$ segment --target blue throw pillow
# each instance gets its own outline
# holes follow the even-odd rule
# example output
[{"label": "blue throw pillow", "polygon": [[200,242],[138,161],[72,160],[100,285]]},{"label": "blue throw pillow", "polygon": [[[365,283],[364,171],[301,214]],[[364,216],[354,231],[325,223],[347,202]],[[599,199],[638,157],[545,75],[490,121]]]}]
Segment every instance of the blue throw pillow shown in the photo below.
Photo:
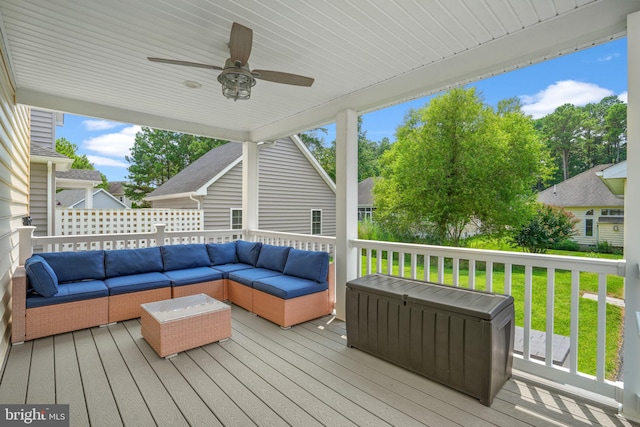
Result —
[{"label": "blue throw pillow", "polygon": [[25,270],[31,286],[34,291],[45,297],[50,297],[58,293],[58,278],[57,276],[49,264],[41,256],[35,255],[28,259],[25,263]]},{"label": "blue throw pillow", "polygon": [[130,275],[141,274],[152,272],[163,272],[163,261],[161,251],[159,247],[150,247],[148,248],[109,250],[105,251],[105,268],[107,278]]},{"label": "blue throw pillow", "polygon": [[43,257],[56,273],[59,283],[73,282],[85,280],[105,280],[104,250],[90,250],[92,251],[64,252],[51,252],[38,254]]},{"label": "blue throw pillow", "polygon": [[316,281],[319,283],[325,282],[327,279],[329,264],[329,254],[326,252],[300,250],[296,249],[290,249],[284,269],[284,274]]},{"label": "blue throw pillow", "polygon": [[255,266],[261,249],[262,243],[260,242],[251,242],[240,240],[236,241],[236,251],[238,262],[250,265]]},{"label": "blue throw pillow", "polygon": [[206,267],[210,266],[210,259],[206,248],[204,244],[184,244],[182,245],[167,245],[161,247],[164,265],[164,271],[169,271],[192,268],[199,267]]},{"label": "blue throw pillow", "polygon": [[264,268],[277,271],[282,272],[286,263],[288,254],[291,248],[287,246],[277,246],[264,244],[262,246],[257,260],[256,267],[260,268]]},{"label": "blue throw pillow", "polygon": [[228,264],[237,263],[238,261],[236,253],[236,242],[227,242],[229,243],[215,244],[208,244],[206,245],[210,260],[212,265],[223,265]]}]

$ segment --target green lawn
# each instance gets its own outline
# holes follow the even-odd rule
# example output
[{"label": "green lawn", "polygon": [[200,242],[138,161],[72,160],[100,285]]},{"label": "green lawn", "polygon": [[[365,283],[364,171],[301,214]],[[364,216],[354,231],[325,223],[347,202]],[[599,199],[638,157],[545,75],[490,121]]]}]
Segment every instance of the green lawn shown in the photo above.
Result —
[{"label": "green lawn", "polygon": [[[594,376],[596,372],[597,302],[580,297],[579,308],[578,360],[578,370]],[[555,271],[554,323],[554,333],[561,335],[570,336],[571,273],[567,271]],[[606,379],[616,380],[618,371],[618,353],[622,338],[623,308],[607,304]],[[533,271],[532,294],[532,315],[531,325],[534,330],[546,331],[546,300],[547,274],[546,269],[536,267]],[[512,292],[515,302],[516,325],[523,326],[524,322],[524,267],[514,266],[512,276]],[[586,292],[597,293],[597,274],[581,273],[580,280],[580,295]],[[608,295],[619,298],[623,296],[623,278],[611,275],[607,280]],[[504,264],[493,264],[493,292],[504,292]],[[484,290],[486,281],[485,263],[476,262],[476,289]],[[459,286],[468,288],[468,268],[461,261],[459,280]],[[437,281],[437,259],[431,259],[430,281]],[[445,265],[445,283],[452,284],[452,269],[450,260]],[[410,262],[408,254],[404,264],[405,277],[410,277]],[[417,277],[420,279],[424,277],[424,268],[418,262]],[[398,275],[398,261],[393,261],[393,274]],[[363,274],[366,274],[366,258],[362,257]],[[383,259],[383,272],[387,271],[387,260]],[[578,255],[578,252],[565,252],[564,255]],[[620,258],[620,256],[609,256],[613,258]],[[375,258],[371,264],[375,266]]]}]

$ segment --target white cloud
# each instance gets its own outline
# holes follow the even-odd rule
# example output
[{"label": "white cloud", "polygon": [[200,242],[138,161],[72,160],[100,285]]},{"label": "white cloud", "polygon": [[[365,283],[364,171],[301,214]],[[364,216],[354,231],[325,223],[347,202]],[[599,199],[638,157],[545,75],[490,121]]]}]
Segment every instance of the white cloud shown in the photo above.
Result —
[{"label": "white cloud", "polygon": [[93,131],[112,129],[113,128],[122,125],[121,123],[104,120],[85,120],[82,122],[86,130]]},{"label": "white cloud", "polygon": [[520,97],[523,103],[523,111],[535,118],[539,118],[551,113],[558,107],[566,103],[570,103],[578,106],[582,106],[591,103],[598,102],[607,96],[613,95],[613,91],[599,86],[595,84],[582,82],[571,80],[564,80],[555,83],[534,95],[524,95]]},{"label": "white cloud", "polygon": [[130,154],[130,148],[134,145],[136,133],[141,130],[141,126],[128,126],[115,133],[110,133],[101,135],[84,141],[83,145],[86,150],[95,152],[104,156],[125,158],[123,157]]},{"label": "white cloud", "polygon": [[618,53],[614,53],[603,57],[599,57],[597,60],[597,61],[602,62],[610,61],[620,56],[620,54]]},{"label": "white cloud", "polygon": [[618,95],[618,97],[622,102],[627,103],[628,103],[628,92],[626,91]]},{"label": "white cloud", "polygon": [[128,163],[123,161],[111,158],[101,156],[87,155],[88,160],[97,167],[102,166],[117,167],[126,168],[130,167]]}]

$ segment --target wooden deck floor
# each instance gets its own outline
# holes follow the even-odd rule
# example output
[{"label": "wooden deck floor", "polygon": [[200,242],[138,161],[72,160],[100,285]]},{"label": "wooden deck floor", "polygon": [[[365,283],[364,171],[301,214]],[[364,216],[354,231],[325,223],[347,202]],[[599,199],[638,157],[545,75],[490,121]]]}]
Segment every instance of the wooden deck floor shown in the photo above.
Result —
[{"label": "wooden deck floor", "polygon": [[12,348],[0,384],[0,403],[70,403],[70,420],[72,426],[213,426],[217,425],[310,426],[386,425],[403,426],[429,425],[434,426],[543,426],[547,425],[596,426],[634,426],[616,415],[614,410],[581,401],[517,380],[509,380],[489,409],[472,398],[346,346],[344,323],[326,318],[284,330],[235,306],[232,310],[233,335],[230,340],[191,350],[168,360],[159,358],[142,337],[138,320],[35,340]]}]

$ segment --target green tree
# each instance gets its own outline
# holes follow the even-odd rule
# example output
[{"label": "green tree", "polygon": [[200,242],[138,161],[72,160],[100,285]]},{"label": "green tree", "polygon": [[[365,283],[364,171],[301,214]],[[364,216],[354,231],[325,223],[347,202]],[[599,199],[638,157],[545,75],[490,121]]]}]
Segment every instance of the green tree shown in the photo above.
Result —
[{"label": "green tree", "polygon": [[544,169],[544,151],[531,119],[523,114],[514,102],[507,103],[497,112],[483,103],[475,89],[458,88],[432,100],[425,108],[409,112],[396,134],[397,141],[382,157],[382,178],[374,185],[374,197],[377,208],[375,216],[384,226],[400,235],[430,236],[438,243],[451,242],[457,245],[466,225],[473,221],[479,222],[486,231],[499,233],[520,223],[521,214],[533,197],[533,188]]},{"label": "green tree", "polygon": [[[95,170],[95,168],[86,155],[78,155],[77,152],[78,148],[77,145],[67,140],[67,139],[63,137],[56,139],[56,152],[60,153],[73,160],[71,167],[71,169],[89,170]],[[97,185],[98,188],[108,189],[108,182],[106,176],[101,173],[101,184]]]},{"label": "green tree", "polygon": [[559,170],[562,172],[561,181],[565,180],[584,170],[584,165],[580,164],[584,142],[584,131],[585,125],[588,121],[588,116],[585,110],[568,103],[555,109],[555,111],[541,119],[541,130],[551,152],[559,160]]},{"label": "green tree", "polygon": [[125,186],[125,195],[134,201],[139,202],[150,192],[165,182],[210,150],[227,142],[215,139],[169,131],[152,129],[146,127],[136,134],[134,145],[130,150],[130,155],[124,157],[130,164],[128,170],[130,183]]},{"label": "green tree", "polygon": [[517,229],[511,239],[512,245],[522,247],[525,252],[536,253],[545,253],[549,248],[570,238],[575,232],[575,225],[579,220],[575,218],[572,214],[559,207],[539,204],[529,220],[521,227]]},{"label": "green tree", "polygon": [[605,161],[617,163],[626,159],[627,116],[627,105],[623,103],[612,104],[608,109],[604,118],[604,126],[607,145],[610,149],[608,152],[609,156]]},{"label": "green tree", "polygon": [[78,148],[77,145],[67,140],[67,139],[63,137],[56,139],[56,152],[57,152],[73,160],[71,167],[72,169],[95,170],[94,166],[89,160],[86,155],[78,155],[77,152]]}]

